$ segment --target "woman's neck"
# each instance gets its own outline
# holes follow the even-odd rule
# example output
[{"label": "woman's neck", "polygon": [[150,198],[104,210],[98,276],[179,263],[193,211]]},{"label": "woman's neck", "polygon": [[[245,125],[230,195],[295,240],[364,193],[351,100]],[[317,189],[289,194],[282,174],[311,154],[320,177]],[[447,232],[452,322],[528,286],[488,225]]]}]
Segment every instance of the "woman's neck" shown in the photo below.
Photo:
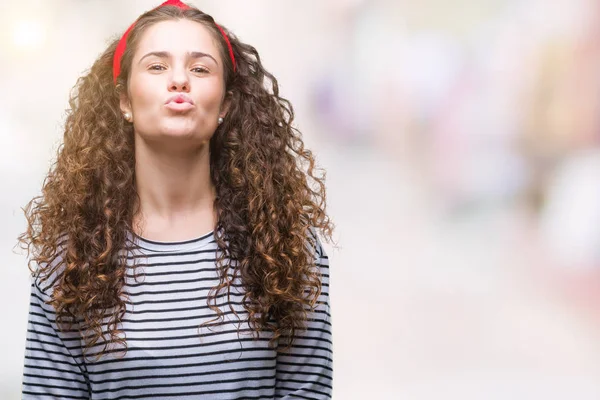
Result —
[{"label": "woman's neck", "polygon": [[134,218],[134,229],[136,234],[151,240],[165,241],[185,239],[202,235],[212,230],[216,221],[214,209],[215,189],[210,176],[210,164],[208,143],[192,152],[170,152],[137,142],[135,175],[136,189],[139,196],[139,211]]}]

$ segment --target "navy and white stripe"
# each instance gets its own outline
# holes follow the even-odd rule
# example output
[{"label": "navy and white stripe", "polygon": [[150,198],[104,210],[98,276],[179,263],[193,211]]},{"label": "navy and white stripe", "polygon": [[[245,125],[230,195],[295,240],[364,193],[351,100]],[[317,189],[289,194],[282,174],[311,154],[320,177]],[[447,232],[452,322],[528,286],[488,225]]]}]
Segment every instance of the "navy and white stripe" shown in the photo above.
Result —
[{"label": "navy and white stripe", "polygon": [[[207,292],[219,282],[214,265],[217,246],[212,232],[199,238],[183,242],[153,242],[134,235],[135,249],[126,254],[129,265],[124,290],[128,296],[126,312],[119,327],[125,332],[128,349],[125,356],[119,347],[95,360],[89,359],[102,348],[99,344],[90,350],[85,361],[80,353],[83,342],[77,329],[62,333],[56,327],[54,310],[45,303],[52,292],[51,280],[41,284],[35,278],[32,284],[22,389],[22,399],[219,399],[272,399],[277,398],[330,399],[332,390],[332,347],[328,258],[319,242],[316,255],[322,274],[322,290],[316,312],[309,315],[308,330],[299,333],[289,353],[282,354],[267,345],[271,334],[262,331],[258,340],[254,340],[245,319],[247,315],[241,304],[243,292],[239,283],[232,288],[229,303],[225,292],[219,297],[217,303],[224,314],[222,322],[209,328],[200,326],[203,322],[214,319],[215,313],[207,307]],[[230,303],[239,317],[230,311]]]}]

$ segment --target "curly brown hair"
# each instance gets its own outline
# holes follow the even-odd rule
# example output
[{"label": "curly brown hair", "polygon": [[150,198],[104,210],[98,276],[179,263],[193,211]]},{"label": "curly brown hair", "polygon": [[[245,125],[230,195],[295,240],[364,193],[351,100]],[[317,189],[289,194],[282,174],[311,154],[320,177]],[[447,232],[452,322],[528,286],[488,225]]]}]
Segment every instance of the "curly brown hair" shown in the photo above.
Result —
[{"label": "curly brown hair", "polygon": [[304,147],[300,132],[293,126],[294,112],[289,101],[279,96],[278,82],[263,66],[256,48],[242,42],[224,27],[231,43],[237,65],[235,74],[224,39],[211,16],[193,7],[184,10],[176,7],[164,6],[142,14],[129,35],[117,85],[112,80],[112,62],[118,40],[113,41],[85,75],[79,78],[71,94],[62,143],[58,149],[56,159],[43,183],[41,195],[34,197],[23,209],[29,227],[17,238],[29,257],[28,268],[41,284],[47,280],[54,289],[49,303],[55,308],[57,326],[70,330],[75,322],[83,324],[86,333],[84,353],[104,338],[102,327],[106,323],[110,337],[99,356],[106,352],[110,342],[128,347],[118,325],[126,310],[123,290],[126,262],[118,253],[127,246],[127,238],[139,209],[135,178],[134,134],[132,125],[124,122],[119,105],[120,91],[127,87],[131,61],[139,38],[148,27],[160,21],[186,19],[198,22],[210,31],[219,45],[223,62],[225,87],[232,95],[228,118],[216,130],[210,141],[211,178],[216,190],[214,206],[217,217],[214,233],[219,250],[216,263],[220,283],[210,291],[208,303],[218,319],[224,314],[217,306],[216,298],[225,288],[229,296],[230,282],[239,276],[245,291],[244,308],[248,313],[248,323],[257,338],[260,330],[273,332],[271,343],[285,338],[288,349],[298,331],[305,327],[308,312],[313,311],[321,290],[321,275],[314,256],[319,240],[313,233],[319,232],[326,241],[332,242],[333,225],[326,213],[325,171],[317,167],[313,153]]}]

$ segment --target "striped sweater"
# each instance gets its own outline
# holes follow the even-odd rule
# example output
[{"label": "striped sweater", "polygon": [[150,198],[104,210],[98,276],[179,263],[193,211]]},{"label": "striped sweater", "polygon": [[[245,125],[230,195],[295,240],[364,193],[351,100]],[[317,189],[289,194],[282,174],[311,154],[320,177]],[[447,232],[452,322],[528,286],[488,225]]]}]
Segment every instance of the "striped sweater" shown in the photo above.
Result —
[{"label": "striped sweater", "polygon": [[[119,327],[126,333],[127,353],[118,348],[95,360],[82,357],[82,340],[78,330],[60,331],[55,322],[55,311],[45,302],[50,298],[53,284],[32,281],[22,386],[22,399],[276,399],[330,399],[332,389],[332,347],[328,259],[319,241],[315,256],[322,273],[322,290],[315,313],[309,314],[308,329],[299,333],[289,353],[279,353],[267,343],[271,333],[261,332],[258,340],[254,340],[245,319],[247,314],[242,306],[243,291],[239,281],[232,286],[229,301],[225,292],[217,298],[217,305],[225,313],[221,324],[209,327],[199,327],[204,322],[214,319],[215,313],[208,308],[206,299],[209,291],[218,281],[215,265],[217,245],[212,232],[199,238],[182,242],[157,242],[131,235],[134,251],[126,252],[128,268],[125,281],[126,312]],[[99,345],[91,349],[89,356],[103,348]],[[239,316],[230,311],[230,303]]]}]

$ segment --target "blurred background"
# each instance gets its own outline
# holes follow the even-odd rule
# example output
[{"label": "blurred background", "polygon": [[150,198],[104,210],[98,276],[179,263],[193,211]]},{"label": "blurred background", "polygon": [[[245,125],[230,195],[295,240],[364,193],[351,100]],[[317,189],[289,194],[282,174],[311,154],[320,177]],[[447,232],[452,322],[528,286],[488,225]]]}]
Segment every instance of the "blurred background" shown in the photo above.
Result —
[{"label": "blurred background", "polygon": [[[334,326],[334,399],[577,399],[600,399],[600,3],[596,0],[399,0],[209,1],[190,0],[259,51],[266,68],[278,78],[282,94],[295,105],[297,126],[327,174],[329,212],[337,225],[337,248],[326,245],[331,263],[331,296]],[[13,2],[0,1],[0,188],[1,249],[0,290],[3,317],[0,344],[0,399],[19,399],[30,287],[25,255],[13,246],[26,224],[20,207],[38,193],[62,136],[62,125],[70,89],[114,37],[119,36],[138,15],[161,1],[69,0]]]}]

